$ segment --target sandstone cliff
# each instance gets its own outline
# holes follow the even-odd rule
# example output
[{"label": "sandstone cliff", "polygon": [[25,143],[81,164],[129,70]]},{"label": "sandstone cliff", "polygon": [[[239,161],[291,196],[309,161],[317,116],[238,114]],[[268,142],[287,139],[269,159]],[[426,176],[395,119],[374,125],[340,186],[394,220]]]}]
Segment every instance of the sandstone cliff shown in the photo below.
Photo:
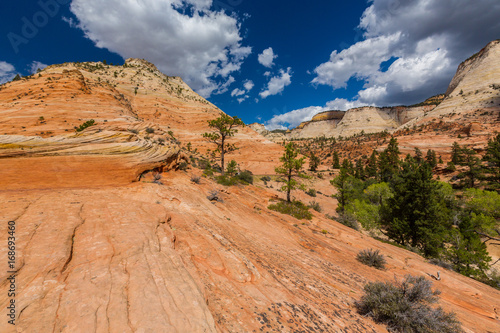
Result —
[{"label": "sandstone cliff", "polygon": [[[17,313],[15,328],[4,319],[0,321],[0,332],[315,332],[387,332],[384,327],[357,313],[353,303],[361,297],[366,282],[400,279],[407,274],[423,276],[439,269],[416,254],[381,242],[338,223],[317,212],[311,221],[305,223],[265,208],[280,195],[275,189],[256,186],[224,187],[204,178],[197,184],[191,181],[191,175],[200,176],[200,170],[176,171],[177,163],[185,158],[183,149],[189,141],[201,152],[209,148],[199,135],[207,129],[206,120],[215,118],[221,111],[197,95],[181,79],[163,75],[147,62],[130,59],[125,67],[104,66],[99,63],[53,65],[32,78],[3,85],[0,95],[0,235],[7,235],[9,220],[16,225],[15,301]],[[498,332],[500,292],[454,272],[441,270],[442,279],[433,285],[442,291],[440,304],[448,311],[455,311],[468,332]],[[282,154],[281,147],[268,141],[249,128],[243,128],[234,139],[241,149],[234,156],[240,163],[258,173],[270,172]],[[380,271],[359,263],[355,255],[364,248],[379,249],[387,258],[387,270]],[[329,213],[336,210],[328,178],[317,184],[326,195],[318,199]],[[8,272],[0,270],[0,307],[5,310],[10,301]],[[162,174],[162,185],[137,177],[152,167]],[[76,133],[74,128],[93,118],[96,124]],[[0,261],[7,263],[8,248],[0,245]],[[217,190],[221,201],[210,201],[206,195]]]}]

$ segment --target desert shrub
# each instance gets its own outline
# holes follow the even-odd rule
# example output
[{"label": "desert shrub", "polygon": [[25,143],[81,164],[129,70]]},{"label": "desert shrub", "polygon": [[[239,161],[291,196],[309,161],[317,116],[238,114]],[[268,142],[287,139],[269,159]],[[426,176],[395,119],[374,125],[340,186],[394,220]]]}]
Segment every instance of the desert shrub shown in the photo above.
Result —
[{"label": "desert shrub", "polygon": [[217,190],[212,190],[207,197],[208,200],[213,201],[223,202],[219,195],[219,191]]},{"label": "desert shrub", "polygon": [[299,201],[285,202],[287,201],[281,201],[276,204],[268,205],[268,209],[276,211],[281,213],[290,215],[298,219],[304,219],[311,220],[313,215],[309,212],[309,207],[308,207]]},{"label": "desert shrub", "polygon": [[139,135],[139,131],[135,129],[128,129],[128,131],[132,133],[137,135],[138,133]]},{"label": "desert shrub", "polygon": [[[344,213],[340,213],[336,221],[346,226],[358,231],[360,228],[359,224],[355,216],[347,212]],[[336,220],[333,218],[332,218],[332,219]]]},{"label": "desert shrub", "polygon": [[396,332],[421,333],[427,332],[434,333],[448,333],[463,332],[461,328],[460,323],[455,317],[455,313],[446,313],[441,307],[433,308],[428,304],[436,303],[440,292],[431,290],[431,282],[422,277],[415,277],[408,274],[403,281],[393,284],[386,282],[371,282],[364,286],[365,295],[355,304],[360,314],[371,316],[376,322],[388,325],[388,330]]},{"label": "desert shrub", "polygon": [[194,175],[192,175],[190,179],[191,181],[192,182],[196,184],[199,184],[201,179],[201,177]]},{"label": "desert shrub", "polygon": [[199,168],[204,170],[211,169],[211,165],[209,161],[205,159],[201,159],[198,163],[198,166]]},{"label": "desert shrub", "polygon": [[186,171],[188,167],[188,163],[184,161],[183,161],[179,164],[178,168],[179,170]]},{"label": "desert shrub", "polygon": [[216,182],[219,184],[226,186],[232,186],[238,184],[238,182],[237,178],[233,177],[229,177],[226,175],[222,175],[215,177]]},{"label": "desert shrub", "polygon": [[429,263],[449,270],[453,270],[453,265],[449,262],[439,258],[431,258],[429,261]]},{"label": "desert shrub", "polygon": [[253,176],[252,172],[248,170],[243,170],[245,171],[241,171],[238,175],[237,173],[236,178],[249,184],[253,184]]},{"label": "desert shrub", "polygon": [[308,195],[312,197],[316,197],[317,195],[317,193],[315,189],[310,189],[305,193]]},{"label": "desert shrub", "polygon": [[95,121],[92,119],[85,122],[78,127],[75,127],[76,132],[80,132],[89,127],[95,125]]},{"label": "desert shrub", "polygon": [[147,132],[145,133],[151,134],[155,132],[155,130],[153,128],[147,127],[145,131]]},{"label": "desert shrub", "polygon": [[319,178],[317,179],[324,179],[324,175],[322,173],[318,173],[317,177]]},{"label": "desert shrub", "polygon": [[310,202],[308,206],[318,212],[321,212],[322,210],[322,209],[319,203],[315,201],[311,201],[313,202]]},{"label": "desert shrub", "polygon": [[264,176],[260,178],[262,181],[266,182],[271,181],[271,177],[268,176]]},{"label": "desert shrub", "polygon": [[361,251],[357,254],[356,259],[360,262],[368,266],[373,267],[379,269],[384,269],[385,267],[386,261],[383,255],[379,253],[379,250],[366,249]]},{"label": "desert shrub", "polygon": [[162,177],[160,173],[156,173],[152,176],[154,177],[153,183],[155,183],[159,185],[163,185],[163,183],[161,181]]}]

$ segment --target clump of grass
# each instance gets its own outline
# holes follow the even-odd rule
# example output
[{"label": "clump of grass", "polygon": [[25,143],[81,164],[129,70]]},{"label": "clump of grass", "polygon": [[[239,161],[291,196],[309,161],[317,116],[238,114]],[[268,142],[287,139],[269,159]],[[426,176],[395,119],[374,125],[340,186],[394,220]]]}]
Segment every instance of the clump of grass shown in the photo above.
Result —
[{"label": "clump of grass", "polygon": [[454,313],[447,313],[441,307],[433,308],[429,304],[436,303],[438,299],[439,291],[432,291],[431,286],[431,282],[422,277],[418,277],[407,275],[403,281],[394,283],[382,282],[369,283],[364,287],[365,295],[355,304],[360,314],[370,316],[377,322],[388,325],[388,330],[392,332],[425,333],[423,332],[438,333],[454,333],[463,332],[460,323],[456,318]]},{"label": "clump of grass", "polygon": [[298,219],[304,219],[311,220],[313,215],[309,212],[309,207],[299,201],[288,202],[284,201],[279,202],[268,206],[268,209],[276,211],[285,214],[290,215]]},{"label": "clump of grass", "polygon": [[379,253],[379,250],[366,249],[361,251],[357,254],[357,255],[356,259],[360,262],[368,266],[373,267],[379,269],[384,269],[385,267],[386,261],[383,255]]},{"label": "clump of grass", "polygon": [[196,184],[199,184],[201,180],[201,177],[194,175],[192,175],[190,179],[191,181],[192,182]]}]

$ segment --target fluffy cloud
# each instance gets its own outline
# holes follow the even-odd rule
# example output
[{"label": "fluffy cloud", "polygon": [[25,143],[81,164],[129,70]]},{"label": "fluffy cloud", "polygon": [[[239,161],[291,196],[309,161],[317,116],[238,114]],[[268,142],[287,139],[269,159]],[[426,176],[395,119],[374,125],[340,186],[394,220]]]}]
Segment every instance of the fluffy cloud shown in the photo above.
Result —
[{"label": "fluffy cloud", "polygon": [[241,90],[237,88],[235,89],[231,92],[231,95],[232,97],[237,96],[241,96],[245,94],[246,92],[243,90]]},{"label": "fluffy cloud", "polygon": [[14,66],[6,62],[2,61],[0,61],[0,84],[2,84],[11,80],[15,77],[16,74]]},{"label": "fluffy cloud", "polygon": [[97,47],[105,48],[126,58],[131,57],[144,58],[156,64],[160,70],[169,75],[179,75],[194,89],[205,97],[224,91],[231,82],[231,73],[239,71],[244,60],[251,52],[251,48],[241,46],[240,25],[236,18],[221,11],[210,10],[213,0],[72,0],[71,10],[78,20],[78,27],[84,31],[86,37],[93,41]]},{"label": "fluffy cloud", "polygon": [[271,68],[274,64],[274,58],[275,60],[278,56],[274,54],[273,50],[270,46],[269,48],[264,50],[261,54],[258,55],[258,59],[259,63],[266,67]]},{"label": "fluffy cloud", "polygon": [[248,92],[253,89],[254,85],[253,81],[249,80],[247,80],[246,82],[245,80],[244,87],[247,92]]},{"label": "fluffy cloud", "polygon": [[33,61],[29,66],[30,73],[36,73],[38,69],[43,69],[49,65],[47,65],[38,61]]},{"label": "fluffy cloud", "polygon": [[[335,89],[345,87],[350,77],[366,81],[364,89],[359,92],[359,102],[382,105],[409,104],[421,101],[434,94],[445,91],[460,62],[483,47],[490,41],[496,39],[500,30],[500,2],[493,2],[489,0],[478,0],[473,2],[466,0],[455,0],[452,4],[438,0],[373,0],[371,5],[366,9],[361,18],[359,28],[364,31],[363,40],[340,52],[333,51],[328,61],[316,67],[313,83],[329,85]],[[393,61],[387,69],[383,69],[384,61]]]},{"label": "fluffy cloud", "polygon": [[343,111],[364,105],[358,101],[350,101],[345,99],[337,98],[337,99],[327,102],[325,106],[312,106],[295,110],[278,115],[275,116],[265,123],[266,128],[269,130],[279,129],[294,128],[304,121],[308,121],[317,114],[324,111],[339,110]]},{"label": "fluffy cloud", "polygon": [[237,99],[237,100],[240,104],[244,101],[249,98],[248,92],[253,89],[254,85],[253,81],[249,80],[248,80],[244,82],[243,86],[244,90],[242,89],[237,88],[235,89],[231,92],[231,96],[234,97],[243,96]]},{"label": "fluffy cloud", "polygon": [[282,92],[286,86],[291,85],[291,69],[292,68],[288,67],[286,72],[281,69],[278,75],[271,78],[268,83],[266,89],[259,93],[260,97],[264,99],[269,96],[278,94]]}]

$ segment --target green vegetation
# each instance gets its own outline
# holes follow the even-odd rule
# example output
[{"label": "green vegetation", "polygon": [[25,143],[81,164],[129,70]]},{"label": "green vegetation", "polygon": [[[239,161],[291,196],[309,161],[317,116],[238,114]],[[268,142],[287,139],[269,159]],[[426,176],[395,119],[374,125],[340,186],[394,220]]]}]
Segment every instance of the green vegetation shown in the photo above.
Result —
[{"label": "green vegetation", "polygon": [[90,120],[85,122],[78,127],[75,126],[75,128],[76,132],[80,132],[89,127],[95,125],[95,121],[92,119]]},{"label": "green vegetation", "polygon": [[291,191],[296,189],[300,187],[294,177],[300,177],[302,174],[302,169],[304,162],[305,157],[297,158],[298,154],[298,150],[296,146],[292,143],[288,143],[285,147],[284,155],[280,159],[282,165],[275,168],[275,173],[285,176],[286,180],[282,181],[285,183],[281,188],[281,191],[286,191],[287,195],[287,202],[290,203],[291,201]]},{"label": "green vegetation", "polygon": [[276,211],[280,213],[290,215],[298,219],[304,219],[311,220],[313,215],[309,212],[309,207],[305,205],[299,201],[287,202],[289,201],[281,201],[277,203],[269,205],[268,209]]},{"label": "green vegetation", "polygon": [[373,267],[377,269],[384,269],[385,267],[386,261],[384,257],[384,256],[379,253],[379,250],[366,249],[361,251],[357,254],[356,259],[360,262],[368,266]]},{"label": "green vegetation", "polygon": [[221,168],[221,172],[224,176],[224,158],[225,154],[237,149],[235,145],[227,143],[226,140],[234,135],[239,131],[235,128],[239,126],[244,126],[244,123],[237,117],[232,117],[225,114],[221,113],[219,117],[213,120],[209,120],[208,123],[209,127],[213,129],[213,131],[202,134],[204,138],[217,146],[216,152],[220,154]]},{"label": "green vegetation", "polygon": [[455,317],[455,313],[446,313],[441,307],[435,308],[430,306],[430,304],[436,303],[438,299],[439,291],[432,291],[431,286],[431,282],[422,277],[416,277],[409,275],[401,282],[395,282],[395,284],[378,282],[372,283],[368,283],[364,288],[365,294],[356,304],[359,314],[371,316],[376,322],[387,324],[389,331],[400,332],[417,333],[456,333],[463,332],[460,323]]},{"label": "green vegetation", "polygon": [[[399,151],[396,139],[391,139],[388,148],[378,155],[374,152],[361,163],[357,163],[355,168],[349,160],[343,160],[338,176],[330,182],[337,188],[338,214],[337,221],[355,229],[359,228],[359,223],[366,230],[375,233],[380,232],[395,245],[406,248],[441,263],[462,274],[497,287],[495,276],[488,272],[491,259],[488,254],[486,244],[498,244],[500,233],[500,193],[491,190],[498,182],[500,148],[500,136],[489,141],[487,154],[481,159],[472,151],[468,151],[455,143],[452,148],[452,158],[463,168],[461,192],[455,193],[451,185],[434,179],[432,169],[436,159],[435,153],[429,149],[424,159],[422,152],[416,149],[413,156],[409,155],[403,160],[395,153]],[[478,189],[471,186],[483,185],[485,180],[486,190]],[[454,168],[454,162],[449,162],[448,169]]]}]

